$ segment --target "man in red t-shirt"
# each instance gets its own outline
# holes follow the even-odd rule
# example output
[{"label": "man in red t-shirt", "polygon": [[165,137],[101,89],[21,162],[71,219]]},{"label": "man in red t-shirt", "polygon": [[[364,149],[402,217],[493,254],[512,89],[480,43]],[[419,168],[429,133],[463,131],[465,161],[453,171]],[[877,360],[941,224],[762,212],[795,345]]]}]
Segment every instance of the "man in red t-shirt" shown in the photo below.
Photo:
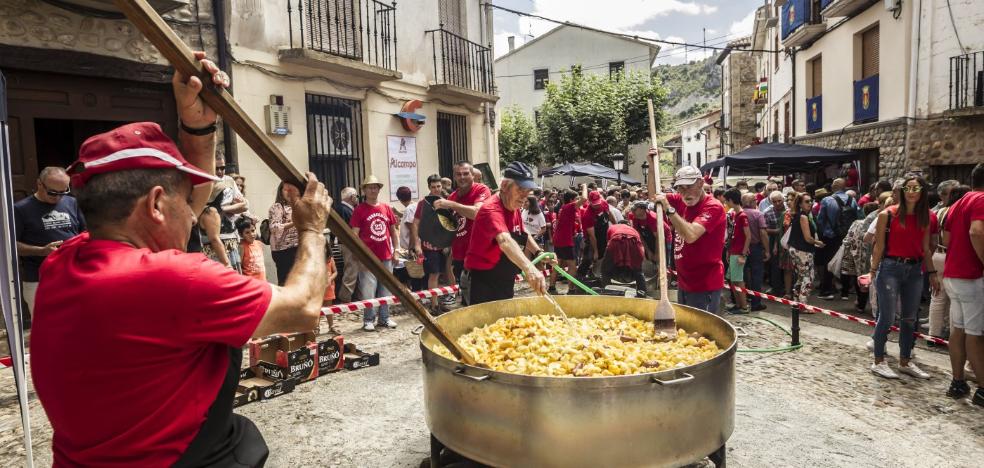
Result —
[{"label": "man in red t-shirt", "polygon": [[[640,234],[646,252],[645,257],[656,263],[658,253],[655,249],[658,242],[658,221],[654,212],[650,210],[648,201],[636,201],[626,219]],[[664,219],[664,238],[669,243],[672,239],[672,232],[668,223],[668,220]]]},{"label": "man in red t-shirt", "polygon": [[[984,375],[984,163],[978,163],[971,173],[972,192],[967,193],[951,206],[946,215],[944,229],[944,243],[947,247],[943,276],[943,283],[950,300],[951,330],[949,344],[953,380],[946,395],[957,398],[967,395],[970,390],[964,378],[964,362],[968,359],[977,377]],[[978,381],[979,386],[972,399],[973,404],[984,406],[984,390]]]},{"label": "man in red t-shirt", "polygon": [[[653,201],[662,204],[676,233],[674,249],[675,264],[678,272],[678,302],[713,313],[720,313],[720,291],[724,285],[724,268],[722,260],[726,228],[725,212],[722,204],[703,192],[704,181],[700,172],[696,167],[686,166],[677,171],[674,184],[678,193],[671,194],[655,193]],[[655,150],[650,150],[651,181],[654,161]]]},{"label": "man in red t-shirt", "polygon": [[[238,382],[243,347],[249,338],[275,333],[310,330],[317,326],[325,285],[325,238],[322,233],[332,203],[327,191],[310,173],[303,197],[293,205],[293,222],[299,233],[298,256],[284,287],[241,275],[197,253],[184,253],[197,213],[202,213],[213,182],[216,114],[197,97],[203,82],[175,71],[172,83],[181,124],[181,152],[154,122],[132,123],[84,141],[78,159],[68,170],[90,231],[67,241],[42,264],[31,343],[31,368],[35,389],[53,429],[52,448],[54,466],[255,466],[263,464],[269,452],[258,429],[247,418],[232,413],[232,403]],[[228,77],[197,53],[217,86],[227,85]]]},{"label": "man in red t-shirt", "polygon": [[[563,204],[559,211],[554,228],[553,244],[559,264],[569,275],[574,275],[576,268],[575,242],[576,224],[578,210],[577,195],[573,190],[565,190],[562,195]],[[549,293],[555,293],[555,275],[552,274],[552,289]]]},{"label": "man in red t-shirt", "polygon": [[[427,279],[428,288],[433,289],[439,286],[440,275],[445,273],[446,260],[443,249],[436,247],[428,242],[422,240],[419,236],[420,226],[425,204],[430,203],[425,199],[421,199],[416,208],[410,234],[410,241],[418,257],[424,259],[424,268]],[[441,177],[436,173],[427,178],[430,197],[442,197],[443,189]],[[439,314],[448,310],[447,306],[441,304],[439,295],[431,298],[433,313]],[[434,200],[434,204],[441,200]]]},{"label": "man in red t-shirt", "polygon": [[[393,254],[398,247],[397,219],[390,205],[378,202],[378,197],[383,185],[374,175],[367,175],[361,186],[366,199],[355,208],[349,223],[353,230],[389,271],[393,271]],[[360,294],[363,299],[386,297],[391,295],[385,287],[365,266],[361,266],[358,281]],[[364,309],[362,330],[367,331],[374,331],[376,326],[377,312],[375,307]],[[379,307],[378,316],[378,325],[394,328],[398,325],[389,315],[387,303]]]},{"label": "man in red t-shirt", "polygon": [[452,268],[455,280],[460,282],[460,277],[464,268],[464,262],[470,242],[470,238],[478,211],[482,205],[491,195],[490,189],[484,184],[475,182],[473,169],[469,162],[462,161],[455,164],[453,173],[457,189],[446,199],[439,200],[434,204],[434,209],[451,209],[459,216],[457,235],[451,246]]},{"label": "man in red t-shirt", "polygon": [[[726,207],[731,211],[734,222],[734,233],[728,248],[728,263],[726,278],[734,285],[740,288],[744,288],[744,269],[750,250],[750,243],[752,236],[747,214],[743,210],[741,204],[742,193],[737,188],[731,188],[724,193]],[[740,289],[735,291],[735,304],[727,311],[734,314],[748,313],[745,292]]]},{"label": "man in red t-shirt", "polygon": [[585,244],[581,261],[577,269],[578,277],[583,278],[587,275],[604,255],[607,244],[607,231],[609,226],[615,224],[615,220],[609,209],[609,205],[597,190],[587,191],[587,200],[580,217],[581,225],[584,235]]},{"label": "man in red t-shirt", "polygon": [[473,305],[491,301],[513,298],[514,292],[514,275],[522,271],[534,292],[542,295],[546,289],[545,279],[525,254],[539,255],[542,251],[533,238],[523,230],[521,211],[524,202],[535,187],[532,170],[523,162],[512,162],[505,169],[500,192],[487,200],[478,211],[464,264],[466,272],[463,276],[462,289],[467,294],[468,304]]}]

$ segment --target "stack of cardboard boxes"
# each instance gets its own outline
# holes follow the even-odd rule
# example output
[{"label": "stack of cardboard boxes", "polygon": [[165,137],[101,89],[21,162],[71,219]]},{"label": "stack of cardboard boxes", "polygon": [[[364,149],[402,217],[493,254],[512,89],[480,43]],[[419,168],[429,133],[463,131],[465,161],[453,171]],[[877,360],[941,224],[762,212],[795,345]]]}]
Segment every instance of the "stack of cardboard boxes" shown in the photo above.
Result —
[{"label": "stack of cardboard boxes", "polygon": [[234,408],[252,402],[273,398],[290,392],[300,383],[311,381],[320,376],[346,368],[352,370],[379,364],[379,353],[369,354],[357,349],[352,343],[345,345],[343,336],[339,335],[318,342],[316,332],[307,332],[278,334],[252,340],[248,343],[249,359],[249,367],[241,371],[239,387],[234,402]]}]

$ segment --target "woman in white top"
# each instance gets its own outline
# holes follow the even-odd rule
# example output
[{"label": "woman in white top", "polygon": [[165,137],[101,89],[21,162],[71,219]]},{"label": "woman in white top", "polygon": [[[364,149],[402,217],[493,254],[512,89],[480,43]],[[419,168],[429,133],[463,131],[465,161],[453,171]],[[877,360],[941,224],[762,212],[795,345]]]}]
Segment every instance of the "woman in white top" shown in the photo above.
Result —
[{"label": "woman in white top", "polygon": [[529,196],[522,211],[522,217],[525,231],[535,238],[538,243],[542,243],[542,237],[546,229],[547,223],[544,215],[540,209],[537,199],[533,196]]}]

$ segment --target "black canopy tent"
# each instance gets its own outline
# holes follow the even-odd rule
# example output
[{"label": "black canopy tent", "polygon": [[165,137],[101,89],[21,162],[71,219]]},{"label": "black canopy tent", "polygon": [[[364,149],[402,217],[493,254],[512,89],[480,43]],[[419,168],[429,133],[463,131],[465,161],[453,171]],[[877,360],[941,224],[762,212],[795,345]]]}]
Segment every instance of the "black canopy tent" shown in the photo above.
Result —
[{"label": "black canopy tent", "polygon": [[638,180],[625,174],[619,175],[615,169],[596,163],[567,163],[542,171],[540,177],[548,177],[562,175],[574,177],[586,176],[612,180],[620,180],[624,183],[635,185],[641,184]]},{"label": "black canopy tent", "polygon": [[752,146],[741,152],[723,157],[701,166],[701,172],[708,173],[722,166],[726,172],[732,170],[770,174],[774,173],[809,172],[829,164],[837,163],[852,162],[860,158],[858,153],[835,150],[805,145],[777,143],[767,143]]}]

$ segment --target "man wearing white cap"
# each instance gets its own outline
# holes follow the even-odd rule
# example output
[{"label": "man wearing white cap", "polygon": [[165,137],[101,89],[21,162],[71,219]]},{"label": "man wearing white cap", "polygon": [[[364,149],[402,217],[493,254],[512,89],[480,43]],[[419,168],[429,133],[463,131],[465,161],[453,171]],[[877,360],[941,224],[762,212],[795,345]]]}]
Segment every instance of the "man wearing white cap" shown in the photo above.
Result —
[{"label": "man wearing white cap", "polygon": [[[677,193],[669,194],[658,193],[653,196],[654,201],[661,204],[675,232],[674,257],[678,273],[678,302],[683,304],[718,314],[720,303],[720,291],[724,285],[724,267],[722,260],[726,229],[726,220],[724,208],[721,203],[703,192],[704,180],[698,167],[686,166],[677,171],[674,183]],[[658,162],[652,161],[656,150],[651,150],[649,154],[651,167]]]}]

